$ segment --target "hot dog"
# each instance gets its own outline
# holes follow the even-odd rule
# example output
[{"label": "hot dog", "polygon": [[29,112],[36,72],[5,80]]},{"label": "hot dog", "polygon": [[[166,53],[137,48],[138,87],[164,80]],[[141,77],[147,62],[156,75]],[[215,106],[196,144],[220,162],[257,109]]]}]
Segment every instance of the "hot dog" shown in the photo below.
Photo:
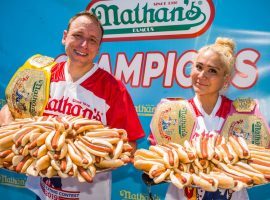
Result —
[{"label": "hot dog", "polygon": [[228,143],[220,145],[217,147],[220,152],[222,154],[223,160],[226,162],[224,163],[232,164],[236,163],[239,159],[239,158],[235,152],[234,151],[230,143],[231,142],[226,142]]},{"label": "hot dog", "polygon": [[253,168],[249,165],[245,163],[241,162],[237,162],[237,163],[234,164],[236,165],[232,165],[228,164],[228,167],[232,169],[247,175],[252,178],[254,183],[257,184],[262,184],[267,182],[266,179],[265,179],[263,174]]},{"label": "hot dog", "polygon": [[101,128],[105,127],[101,124],[99,125],[86,125],[80,126],[77,130],[75,129],[77,134],[85,132],[92,130],[99,129],[97,128]]},{"label": "hot dog", "polygon": [[188,172],[188,170],[186,169],[188,169],[187,165],[189,164],[179,163],[179,165],[177,169],[183,172]]},{"label": "hot dog", "polygon": [[195,158],[196,157],[194,153],[194,151],[186,150],[188,149],[179,144],[175,143],[169,143],[169,145],[175,148],[177,152],[179,160],[182,163],[188,163],[192,162]]},{"label": "hot dog", "polygon": [[83,144],[86,150],[93,155],[103,157],[107,156],[110,153],[107,150],[109,149],[101,146],[91,144],[86,138],[79,136],[78,139],[78,144]]},{"label": "hot dog", "polygon": [[232,177],[235,180],[241,181],[242,182],[249,186],[253,184],[253,180],[247,175],[243,173],[241,173],[233,169],[229,168],[226,164],[222,163],[219,163],[218,167],[221,169],[219,170],[215,167],[214,166],[213,171],[217,171],[222,172],[228,176]]},{"label": "hot dog", "polygon": [[232,146],[237,155],[242,159],[248,159],[250,156],[250,152],[246,142],[244,139],[245,138],[234,136],[229,136],[229,139],[230,143]]},{"label": "hot dog", "polygon": [[74,143],[77,148],[81,151],[84,156],[84,158],[88,160],[88,163],[82,166],[85,168],[86,168],[93,163],[93,155],[92,155],[87,151],[87,147],[80,141],[75,141]]},{"label": "hot dog", "polygon": [[165,162],[161,156],[155,152],[149,150],[143,149],[140,149],[136,150],[136,151],[134,155],[134,160],[137,161],[135,160],[140,160],[151,161],[158,162],[165,165]]},{"label": "hot dog", "polygon": [[123,144],[124,144],[123,140],[120,140],[117,144],[117,145],[114,151],[113,152],[113,159],[115,159],[119,158],[119,157],[122,152],[123,148]]},{"label": "hot dog", "polygon": [[[21,169],[20,173],[26,173],[27,168],[34,162],[34,158],[30,157],[27,159],[26,160],[24,163],[22,168]],[[16,170],[17,172],[17,167]]]},{"label": "hot dog", "polygon": [[93,182],[93,177],[91,169],[92,169],[94,168],[90,168],[84,169],[83,167],[79,166],[78,167],[78,179],[80,182],[84,182],[86,181],[90,183]]},{"label": "hot dog", "polygon": [[33,176],[38,176],[39,172],[36,170],[35,165],[36,167],[36,162],[38,161],[34,160],[26,170],[26,174]]},{"label": "hot dog", "polygon": [[234,179],[232,177],[228,176],[225,174],[221,172],[210,172],[210,175],[213,177],[218,180],[218,187],[224,189],[230,189],[235,187]]},{"label": "hot dog", "polygon": [[8,150],[1,151],[0,154],[0,158],[4,158],[10,154],[11,152],[12,154],[12,150],[10,149],[6,149]]},{"label": "hot dog", "polygon": [[192,143],[196,150],[196,152],[199,158],[204,159],[212,160],[211,159],[213,158],[214,154],[214,143],[215,139],[213,135],[209,136],[208,134],[204,134],[194,138],[192,141]]},{"label": "hot dog", "polygon": [[67,153],[66,157],[61,160],[61,162],[60,169],[63,173],[68,174],[68,172],[72,169],[73,165],[72,161],[69,155]]},{"label": "hot dog", "polygon": [[192,178],[191,174],[182,172],[180,171],[171,171],[170,174],[170,179],[174,185],[180,189],[182,189],[182,188],[191,184]]},{"label": "hot dog", "polygon": [[74,121],[73,128],[74,126],[75,130],[77,130],[81,127],[87,125],[102,125],[102,123],[100,121],[96,120],[91,120],[84,118],[80,118],[82,119],[76,119],[78,120]]},{"label": "hot dog", "polygon": [[24,156],[20,155],[17,155],[13,156],[12,160],[12,164],[13,166],[17,166],[20,161],[23,160]]},{"label": "hot dog", "polygon": [[61,162],[58,160],[56,160],[52,159],[51,162],[51,166],[57,171],[61,171]]},{"label": "hot dog", "polygon": [[45,132],[43,133],[38,137],[36,142],[37,144],[37,146],[41,146],[41,145],[45,144],[45,141],[50,132]]},{"label": "hot dog", "polygon": [[23,157],[18,159],[19,162],[17,164],[16,162],[13,158],[13,163],[15,164],[13,164],[15,167],[15,171],[18,172],[24,173],[28,167],[33,161],[34,159],[30,157],[32,156],[27,155],[29,156],[24,157],[23,155]]},{"label": "hot dog", "polygon": [[270,151],[267,149],[262,150],[264,149],[251,149],[250,151],[251,157],[261,156],[262,157],[266,160],[270,160]]},{"label": "hot dog", "polygon": [[39,172],[39,175],[43,177],[52,178],[52,177],[57,175],[57,171],[51,166],[48,167],[48,168]]},{"label": "hot dog", "polygon": [[216,137],[215,144],[214,146],[218,146],[226,143],[226,142],[225,138],[221,135],[217,135]]},{"label": "hot dog", "polygon": [[199,170],[197,166],[193,163],[189,163],[191,164],[187,164],[187,173],[192,173],[190,174],[196,173],[194,174],[199,174]]},{"label": "hot dog", "polygon": [[13,157],[16,155],[12,152],[5,157],[3,159],[4,162],[10,162],[11,164]]},{"label": "hot dog", "polygon": [[202,159],[196,158],[194,162],[194,163],[198,168],[200,170],[206,169],[209,165],[209,161],[205,159]]},{"label": "hot dog", "polygon": [[162,173],[166,171],[166,168],[164,166],[160,165],[153,165],[149,171],[148,173],[149,177],[153,179],[153,178],[157,177],[162,174]]},{"label": "hot dog", "polygon": [[270,174],[270,162],[260,159],[256,158],[251,158],[253,159],[249,159],[248,162],[249,165],[263,174]]},{"label": "hot dog", "polygon": [[34,129],[31,127],[25,127],[23,128],[18,130],[14,135],[13,140],[17,148],[18,147],[21,145],[21,144],[23,137],[28,133]]},{"label": "hot dog", "polygon": [[159,165],[163,167],[164,167],[164,164],[159,162],[154,161],[142,160],[135,160],[134,163],[134,167],[140,170],[147,172],[149,172],[149,171],[153,166],[154,165]]},{"label": "hot dog", "polygon": [[169,177],[171,170],[172,169],[167,169],[159,175],[153,178],[153,181],[157,184],[163,181],[168,177]]},{"label": "hot dog", "polygon": [[0,151],[5,151],[3,150],[10,149],[12,147],[13,143],[13,134],[9,135],[0,139]]},{"label": "hot dog", "polygon": [[156,152],[144,149],[137,149],[135,153],[134,154],[135,159],[139,156],[144,158],[145,159],[162,159],[162,156],[157,153]]},{"label": "hot dog", "polygon": [[44,156],[36,160],[35,170],[39,173],[40,171],[46,169],[50,166],[50,162],[51,160],[49,156],[47,155]]},{"label": "hot dog", "polygon": [[169,162],[170,160],[170,156],[172,161],[171,160],[170,164],[173,168],[177,168],[179,165],[179,158],[177,150],[178,149],[174,147],[169,144],[165,144],[163,145],[169,156]]},{"label": "hot dog", "polygon": [[110,159],[108,160],[104,159],[98,163],[95,163],[95,167],[96,166],[99,168],[117,168],[122,166],[126,164],[120,159]]},{"label": "hot dog", "polygon": [[118,132],[114,130],[104,129],[103,131],[99,131],[95,130],[96,131],[87,132],[86,131],[85,136],[92,137],[98,137],[113,138],[120,138],[120,136]]},{"label": "hot dog", "polygon": [[54,151],[53,147],[52,146],[52,140],[56,132],[55,130],[52,130],[48,135],[45,140],[45,142],[46,146],[49,151]]},{"label": "hot dog", "polygon": [[218,180],[215,178],[211,176],[201,172],[200,171],[199,176],[195,174],[192,174],[192,179],[194,184],[207,191],[213,192],[217,190],[218,184]]},{"label": "hot dog", "polygon": [[18,130],[17,129],[13,130],[3,130],[3,127],[1,127],[0,132],[0,139],[4,138],[10,135],[14,135]]},{"label": "hot dog", "polygon": [[39,129],[33,129],[33,130],[25,134],[21,141],[21,146],[25,146],[29,141],[30,143],[30,138],[31,134],[35,132],[39,132]]},{"label": "hot dog", "polygon": [[88,164],[88,160],[84,158],[80,152],[77,148],[70,139],[69,141],[68,139],[68,152],[71,158],[71,159],[73,162],[74,163],[78,166],[82,166],[84,164]]},{"label": "hot dog", "polygon": [[166,168],[172,168],[174,164],[174,159],[172,150],[167,148],[167,149],[164,147],[160,145],[158,145],[152,146],[152,144],[149,148],[149,150],[150,150],[154,152],[155,152],[161,156],[162,156],[163,160],[165,164]]}]

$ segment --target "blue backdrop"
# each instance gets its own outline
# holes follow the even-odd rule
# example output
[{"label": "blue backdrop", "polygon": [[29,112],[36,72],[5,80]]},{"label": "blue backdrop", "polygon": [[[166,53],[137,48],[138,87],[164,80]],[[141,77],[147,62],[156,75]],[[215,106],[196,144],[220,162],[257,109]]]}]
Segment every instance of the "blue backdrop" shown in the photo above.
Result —
[{"label": "blue backdrop", "polygon": [[[233,38],[237,44],[237,58],[236,69],[237,73],[227,94],[231,98],[242,96],[255,98],[259,100],[261,110],[268,123],[270,122],[270,115],[268,103],[270,102],[270,91],[269,87],[270,81],[270,38],[269,1],[265,0],[258,1],[244,0],[235,1],[231,0],[222,1],[214,0],[196,0],[192,1],[182,0],[164,1],[167,4],[191,5],[193,1],[197,5],[213,5],[206,15],[214,17],[208,20],[209,23],[203,31],[190,37],[172,36],[149,37],[132,38],[123,40],[115,39],[103,42],[97,62],[102,63],[105,68],[113,73],[125,83],[132,97],[145,131],[148,135],[150,121],[155,107],[161,98],[176,96],[186,98],[191,98],[193,93],[190,87],[189,73],[192,56],[197,49],[209,43],[213,43],[218,36]],[[5,89],[14,72],[31,56],[38,53],[56,58],[65,51],[61,43],[62,35],[70,17],[80,11],[92,8],[95,4],[103,1],[78,0],[42,0],[38,1],[30,0],[26,1],[12,0],[0,2],[0,13],[1,20],[0,43],[0,108],[5,102]],[[140,179],[142,173],[129,166],[113,171],[113,182],[112,199],[148,199],[147,189]],[[16,174],[0,170],[0,193],[7,199],[17,199],[21,198],[25,200],[34,198],[33,194],[23,187],[26,178],[24,175]],[[251,199],[266,199],[270,196],[269,185],[258,186],[248,190]],[[168,185],[164,184],[152,188],[154,199],[163,199]],[[139,148],[148,148],[149,144],[145,138],[139,141]],[[155,1],[131,0],[126,2],[132,2],[139,5]],[[127,65],[135,66],[133,75],[129,77]],[[113,4],[128,4],[121,0],[104,1]],[[163,7],[159,4],[155,4],[157,9]]]}]

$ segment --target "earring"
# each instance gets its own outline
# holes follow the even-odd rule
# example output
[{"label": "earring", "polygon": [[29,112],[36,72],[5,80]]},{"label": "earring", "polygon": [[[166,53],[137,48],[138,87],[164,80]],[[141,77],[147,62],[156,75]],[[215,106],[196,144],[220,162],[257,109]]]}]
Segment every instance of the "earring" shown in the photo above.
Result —
[{"label": "earring", "polygon": [[224,91],[226,91],[228,88],[228,84],[224,84],[224,85],[222,89]]}]

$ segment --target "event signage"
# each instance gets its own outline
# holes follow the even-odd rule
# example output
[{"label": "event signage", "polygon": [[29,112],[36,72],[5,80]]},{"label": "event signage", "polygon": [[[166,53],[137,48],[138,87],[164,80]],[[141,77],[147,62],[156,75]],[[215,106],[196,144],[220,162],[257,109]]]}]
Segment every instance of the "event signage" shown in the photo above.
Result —
[{"label": "event signage", "polygon": [[172,0],[168,1],[160,0],[135,0],[131,1],[121,0],[112,0],[110,1],[102,0],[92,1],[87,7],[87,9],[97,15],[101,22],[104,29],[104,41],[127,40],[163,39],[172,38],[188,38],[197,37],[206,31],[210,26],[214,17],[214,6],[211,0],[198,0],[194,1],[188,0]]}]

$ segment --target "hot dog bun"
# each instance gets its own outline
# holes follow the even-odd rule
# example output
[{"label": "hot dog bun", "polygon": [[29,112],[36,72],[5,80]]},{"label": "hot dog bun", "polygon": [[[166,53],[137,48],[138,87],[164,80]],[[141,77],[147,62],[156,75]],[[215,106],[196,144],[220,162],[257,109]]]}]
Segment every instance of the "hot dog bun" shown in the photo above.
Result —
[{"label": "hot dog bun", "polygon": [[245,140],[243,139],[245,138],[234,136],[229,136],[229,139],[230,143],[232,146],[237,155],[242,159],[248,159],[250,156],[250,152],[247,144]]},{"label": "hot dog bun", "polygon": [[200,171],[199,176],[195,174],[192,174],[192,179],[194,184],[207,191],[213,192],[217,190],[218,184],[218,180],[215,178],[211,176],[201,172]]}]

